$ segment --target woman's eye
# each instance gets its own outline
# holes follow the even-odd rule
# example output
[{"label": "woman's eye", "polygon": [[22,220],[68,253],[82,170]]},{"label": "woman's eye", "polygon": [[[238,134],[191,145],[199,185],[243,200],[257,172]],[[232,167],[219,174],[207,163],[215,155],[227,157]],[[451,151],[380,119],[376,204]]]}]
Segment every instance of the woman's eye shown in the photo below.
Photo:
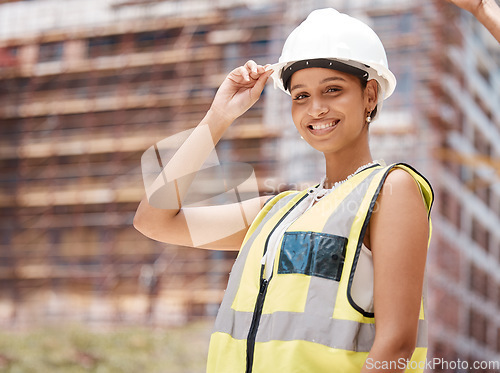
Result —
[{"label": "woman's eye", "polygon": [[338,92],[342,90],[339,88],[333,87],[329,87],[331,88],[327,88],[327,92],[329,93],[334,92]]},{"label": "woman's eye", "polygon": [[294,100],[301,100],[307,97],[309,97],[305,94],[296,94],[298,95],[294,96]]}]

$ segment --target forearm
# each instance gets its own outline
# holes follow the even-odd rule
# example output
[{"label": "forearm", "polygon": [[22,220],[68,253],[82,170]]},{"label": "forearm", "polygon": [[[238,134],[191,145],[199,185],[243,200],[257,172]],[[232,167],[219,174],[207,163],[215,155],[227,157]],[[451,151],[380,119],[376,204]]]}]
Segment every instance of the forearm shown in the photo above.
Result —
[{"label": "forearm", "polygon": [[[186,228],[185,218],[177,219],[182,207],[182,201],[189,189],[197,172],[202,168],[226,129],[230,126],[232,122],[210,109],[200,123],[180,146],[176,146],[179,139],[167,138],[159,142],[145,152],[141,161],[144,181],[146,192],[134,216],[134,226],[146,236],[165,241],[191,246],[193,245],[190,233]],[[173,148],[176,153],[168,159],[169,148]]]},{"label": "forearm", "polygon": [[[180,208],[184,199],[197,172],[201,170],[204,166],[205,162],[210,162],[209,166],[218,165],[218,159],[215,151],[215,147],[233,120],[223,116],[223,113],[218,113],[216,110],[210,109],[202,120],[186,140],[179,148],[165,166],[163,173],[169,182],[175,183],[176,194],[175,198]],[[168,196],[172,198],[175,196]]]},{"label": "forearm", "polygon": [[488,30],[496,39],[500,44],[500,8],[495,0],[483,0],[480,6],[476,8],[473,14]]},{"label": "forearm", "polygon": [[[204,167],[204,163],[209,163],[206,167],[219,164],[215,151],[215,146],[231,123],[229,119],[213,110],[209,110],[203,119],[185,140],[175,135],[160,141],[144,153],[141,161],[146,194],[144,199],[150,202],[142,206],[152,206],[166,210],[165,214],[176,215],[182,206],[183,201],[197,172]],[[178,143],[183,140],[180,146]]]}]

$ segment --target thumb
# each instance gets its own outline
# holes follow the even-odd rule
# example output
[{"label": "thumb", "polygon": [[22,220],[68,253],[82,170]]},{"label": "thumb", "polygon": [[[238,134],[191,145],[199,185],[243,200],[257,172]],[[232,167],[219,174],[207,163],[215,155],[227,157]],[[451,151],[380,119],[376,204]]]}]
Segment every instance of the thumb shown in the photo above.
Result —
[{"label": "thumb", "polygon": [[260,95],[264,88],[266,83],[273,72],[273,70],[269,70],[267,71],[259,77],[253,88]]}]

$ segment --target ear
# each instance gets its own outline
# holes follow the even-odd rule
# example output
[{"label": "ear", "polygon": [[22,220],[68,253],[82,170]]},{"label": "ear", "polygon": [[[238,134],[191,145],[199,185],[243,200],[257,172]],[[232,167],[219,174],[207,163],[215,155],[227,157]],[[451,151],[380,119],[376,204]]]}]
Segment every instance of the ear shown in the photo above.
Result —
[{"label": "ear", "polygon": [[365,103],[366,107],[369,112],[373,111],[377,104],[378,100],[378,84],[376,80],[372,79],[372,80],[368,81],[365,90]]}]

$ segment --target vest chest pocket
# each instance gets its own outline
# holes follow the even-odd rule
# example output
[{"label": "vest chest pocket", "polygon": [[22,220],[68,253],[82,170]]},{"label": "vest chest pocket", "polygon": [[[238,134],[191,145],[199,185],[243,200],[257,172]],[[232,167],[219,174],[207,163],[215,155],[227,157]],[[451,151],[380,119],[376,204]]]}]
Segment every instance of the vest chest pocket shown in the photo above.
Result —
[{"label": "vest chest pocket", "polygon": [[300,232],[285,232],[281,246],[278,270],[278,274],[302,274],[330,279],[336,281],[340,281],[345,257],[347,242],[347,238],[335,235],[313,232]]}]

